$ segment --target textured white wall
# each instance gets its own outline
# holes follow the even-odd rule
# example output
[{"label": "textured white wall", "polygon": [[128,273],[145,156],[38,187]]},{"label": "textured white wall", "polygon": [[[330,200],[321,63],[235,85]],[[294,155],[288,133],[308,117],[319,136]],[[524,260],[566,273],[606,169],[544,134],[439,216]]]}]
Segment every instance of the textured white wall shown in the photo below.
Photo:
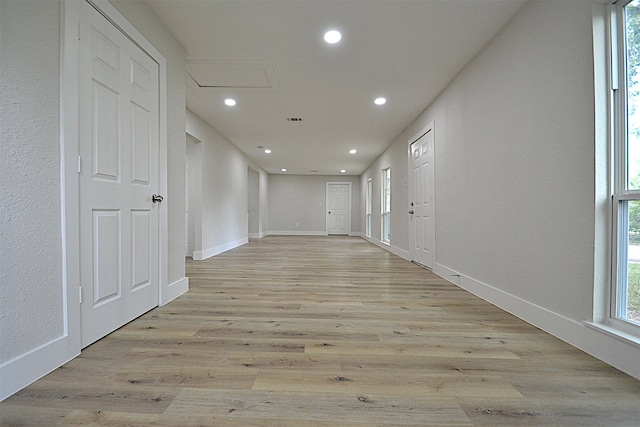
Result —
[{"label": "textured white wall", "polygon": [[352,182],[352,233],[360,233],[360,178],[355,176],[324,176],[302,175],[271,175],[269,182],[269,232],[303,233],[326,233],[326,182]]},{"label": "textured white wall", "polygon": [[587,2],[531,2],[458,78],[428,112],[426,119],[436,121],[436,181],[437,259],[439,263],[533,303],[578,321],[591,319],[593,294],[594,197],[594,109],[591,5]]},{"label": "textured white wall", "polygon": [[60,4],[56,1],[1,1],[0,6],[0,138],[0,364],[60,337],[64,333],[61,224],[60,128],[59,124]]}]

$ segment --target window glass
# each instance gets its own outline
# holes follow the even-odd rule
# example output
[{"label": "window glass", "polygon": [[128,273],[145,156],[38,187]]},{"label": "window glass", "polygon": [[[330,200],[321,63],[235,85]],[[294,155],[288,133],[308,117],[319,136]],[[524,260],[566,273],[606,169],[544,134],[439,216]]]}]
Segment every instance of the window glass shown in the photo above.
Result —
[{"label": "window glass", "polygon": [[612,94],[614,106],[613,121],[615,129],[613,143],[614,162],[613,181],[613,218],[615,222],[612,267],[612,279],[610,314],[609,319],[611,325],[625,332],[640,335],[640,0],[615,4],[613,8],[615,25],[611,40],[614,42],[611,50],[617,60],[612,62],[613,74],[619,80],[619,84],[612,84]]},{"label": "window glass", "polygon": [[640,190],[640,6],[640,2],[636,0],[628,4],[625,8],[626,64],[627,122],[627,183],[628,189],[636,190]]},{"label": "window glass", "polygon": [[640,324],[640,204],[640,200],[625,200],[619,202],[619,226],[620,230],[618,238],[618,254],[619,260],[617,285],[614,293],[615,297],[614,307],[615,317],[628,322]]}]

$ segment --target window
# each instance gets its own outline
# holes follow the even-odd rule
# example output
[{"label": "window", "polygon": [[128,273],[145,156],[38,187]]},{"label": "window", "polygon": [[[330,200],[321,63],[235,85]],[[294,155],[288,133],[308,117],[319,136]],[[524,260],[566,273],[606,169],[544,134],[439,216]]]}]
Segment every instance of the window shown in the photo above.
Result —
[{"label": "window", "polygon": [[381,232],[382,238],[381,239],[383,243],[390,244],[390,219],[391,197],[391,177],[390,168],[383,169],[382,188],[382,234]]},{"label": "window", "polygon": [[613,121],[614,135],[612,139],[613,166],[612,181],[613,192],[612,213],[613,224],[612,279],[609,323],[618,330],[640,336],[640,0],[618,2],[613,8],[612,31],[612,48],[613,62],[611,83],[613,107]]},{"label": "window", "polygon": [[365,233],[367,237],[371,237],[372,221],[372,192],[373,194],[372,187],[373,187],[371,177],[367,181],[366,199],[365,216],[366,214],[365,223]]}]

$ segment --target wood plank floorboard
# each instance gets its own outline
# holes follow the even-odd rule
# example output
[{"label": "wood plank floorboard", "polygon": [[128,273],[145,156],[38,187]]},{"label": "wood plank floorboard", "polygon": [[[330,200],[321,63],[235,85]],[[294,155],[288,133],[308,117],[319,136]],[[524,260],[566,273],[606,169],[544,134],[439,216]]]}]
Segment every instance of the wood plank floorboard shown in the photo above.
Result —
[{"label": "wood plank floorboard", "polygon": [[165,306],[156,308],[85,349],[80,356],[0,403],[0,426],[276,426],[280,427],[375,426],[640,426],[640,382],[426,271],[359,238],[269,236],[204,261],[186,261],[191,291]]}]

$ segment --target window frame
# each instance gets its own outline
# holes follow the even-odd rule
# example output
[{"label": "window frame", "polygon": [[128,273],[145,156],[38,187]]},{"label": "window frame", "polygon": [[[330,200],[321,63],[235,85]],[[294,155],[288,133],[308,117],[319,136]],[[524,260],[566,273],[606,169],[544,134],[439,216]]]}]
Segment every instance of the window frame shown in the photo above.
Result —
[{"label": "window frame", "polygon": [[640,189],[629,189],[628,146],[628,107],[626,21],[625,7],[634,0],[620,0],[611,5],[609,44],[610,69],[609,88],[611,96],[610,104],[611,112],[610,122],[611,130],[610,152],[612,157],[610,178],[611,185],[611,280],[609,285],[606,324],[619,331],[640,338],[640,324],[626,319],[626,303],[628,268],[629,222],[628,213],[629,202],[640,201]]},{"label": "window frame", "polygon": [[391,212],[391,166],[382,169],[381,214],[381,241],[386,244],[390,244],[391,234],[390,214]]}]

